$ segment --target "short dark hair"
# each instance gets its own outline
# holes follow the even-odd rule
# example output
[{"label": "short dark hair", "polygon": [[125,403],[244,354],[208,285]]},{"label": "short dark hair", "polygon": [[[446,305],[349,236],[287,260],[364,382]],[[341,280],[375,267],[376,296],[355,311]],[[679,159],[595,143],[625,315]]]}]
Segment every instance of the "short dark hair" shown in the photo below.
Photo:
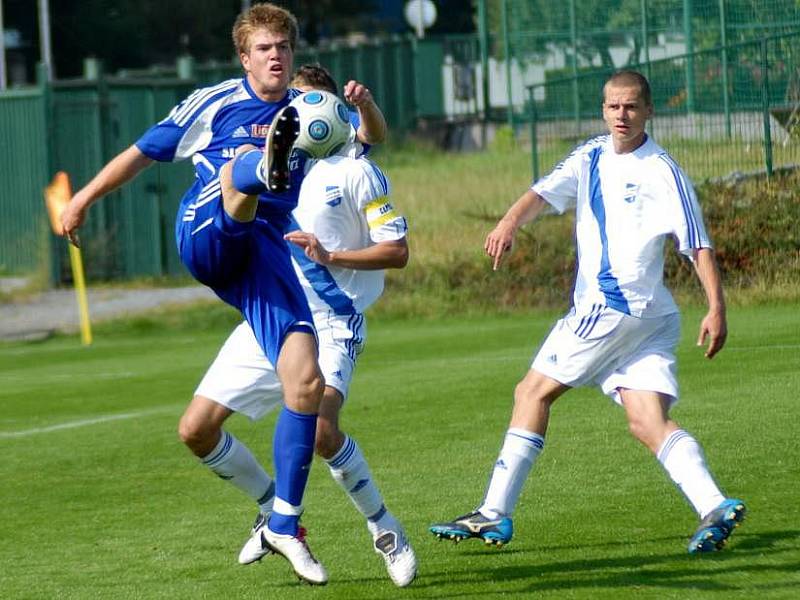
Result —
[{"label": "short dark hair", "polygon": [[303,64],[295,71],[290,85],[294,87],[303,86],[308,86],[315,89],[327,91],[337,95],[338,93],[338,87],[336,82],[328,70],[318,63]]},{"label": "short dark hair", "polygon": [[640,91],[640,95],[647,106],[652,106],[652,96],[650,86],[646,77],[637,71],[631,70],[622,70],[613,74],[606,82],[603,88],[603,101],[605,101],[605,90],[608,85],[627,86],[638,86]]}]

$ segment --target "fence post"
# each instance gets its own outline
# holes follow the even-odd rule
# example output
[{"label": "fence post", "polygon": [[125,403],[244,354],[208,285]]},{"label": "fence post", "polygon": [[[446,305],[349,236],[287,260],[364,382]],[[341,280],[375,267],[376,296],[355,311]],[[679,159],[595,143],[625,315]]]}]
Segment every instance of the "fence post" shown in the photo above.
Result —
[{"label": "fence post", "polygon": [[576,139],[580,137],[580,101],[578,79],[577,50],[577,22],[575,0],[569,0],[570,33],[572,48],[572,71],[573,79],[572,84],[574,112],[575,130]]},{"label": "fence post", "polygon": [[532,165],[533,181],[537,181],[539,177],[538,159],[537,118],[535,103],[534,87],[528,87],[529,120],[530,124],[531,152],[531,159]]},{"label": "fence post", "polygon": [[[42,63],[38,63],[36,69],[36,82],[41,91],[45,133],[47,141],[53,139],[53,125],[54,118],[53,111],[52,84],[49,80],[48,67]],[[53,237],[49,232],[49,227],[45,242],[48,246],[45,251],[45,255],[49,257],[50,261],[48,272],[50,286],[54,287],[61,282],[61,276],[62,258],[61,254],[62,244],[55,243]],[[48,179],[53,176],[54,161],[52,144],[45,143],[46,171]]]},{"label": "fence post", "polygon": [[762,96],[762,103],[764,127],[764,149],[766,173],[768,178],[772,178],[773,170],[772,143],[771,138],[769,86],[768,79],[768,55],[767,40],[762,38],[760,45],[761,47],[761,60],[762,82],[761,88]]},{"label": "fence post", "polygon": [[[642,41],[643,45],[646,74],[647,80],[651,79],[649,44],[648,17],[647,0],[641,0],[640,6],[641,8],[642,32]],[[637,56],[635,61],[639,62],[639,57]]]},{"label": "fence post", "polygon": [[481,92],[483,104],[483,124],[481,134],[481,147],[486,149],[487,143],[487,132],[490,115],[489,78],[488,72],[489,58],[489,45],[488,22],[486,3],[487,0],[479,0],[478,5],[478,22],[480,51],[481,73]]},{"label": "fence post", "polygon": [[728,69],[727,36],[726,0],[719,0],[720,20],[721,61],[721,82],[723,90],[723,108],[725,117],[726,131],[726,136],[729,140],[732,134],[731,127],[731,117],[729,92]]},{"label": "fence post", "polygon": [[502,0],[501,6],[502,18],[502,27],[504,43],[504,58],[506,81],[507,103],[507,116],[508,124],[511,129],[512,134],[515,138],[515,130],[511,73],[511,55],[511,47],[509,35],[508,0]]},{"label": "fence post", "polygon": [[683,0],[683,10],[686,64],[686,81],[687,103],[687,111],[692,114],[695,109],[695,91],[694,68],[693,28],[692,19],[692,8],[693,0]]}]

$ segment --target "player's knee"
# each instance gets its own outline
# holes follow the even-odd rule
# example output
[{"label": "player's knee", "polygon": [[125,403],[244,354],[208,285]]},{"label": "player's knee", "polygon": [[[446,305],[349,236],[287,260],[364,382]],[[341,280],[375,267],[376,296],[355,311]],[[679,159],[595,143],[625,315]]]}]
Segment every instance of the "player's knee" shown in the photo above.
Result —
[{"label": "player's knee", "polygon": [[514,393],[514,400],[516,405],[536,406],[541,405],[549,406],[554,400],[542,394],[538,386],[531,382],[526,378],[519,382],[515,388]]},{"label": "player's knee", "polygon": [[319,418],[317,424],[315,443],[315,450],[316,454],[326,459],[332,458],[338,450],[339,434],[337,427],[327,419]]},{"label": "player's knee", "polygon": [[289,408],[303,412],[316,412],[318,411],[324,388],[324,379],[317,369],[313,372],[306,373],[301,377],[296,380],[284,385],[284,392],[286,403]]},{"label": "player's knee", "polygon": [[634,416],[628,418],[628,429],[632,436],[653,452],[657,451],[658,445],[659,431],[645,420],[637,418]]},{"label": "player's knee", "polygon": [[216,429],[203,421],[185,413],[179,422],[178,429],[178,434],[181,441],[197,456],[206,456],[213,448],[216,442]]}]

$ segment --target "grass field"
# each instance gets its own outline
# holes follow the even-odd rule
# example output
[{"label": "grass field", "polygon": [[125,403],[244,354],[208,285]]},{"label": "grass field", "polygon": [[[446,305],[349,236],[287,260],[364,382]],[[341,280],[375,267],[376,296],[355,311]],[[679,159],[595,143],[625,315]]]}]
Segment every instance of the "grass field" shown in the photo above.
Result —
[{"label": "grass field", "polygon": [[[698,558],[687,556],[684,545],[695,526],[694,515],[652,458],[627,435],[622,413],[594,390],[577,390],[556,404],[548,445],[522,495],[512,543],[499,551],[473,541],[457,545],[438,541],[426,532],[428,523],[464,513],[478,503],[508,419],[512,389],[556,313],[421,321],[374,320],[343,422],[364,449],[391,509],[403,519],[419,558],[419,578],[408,590],[398,590],[389,582],[358,515],[318,462],[312,470],[304,519],[312,548],[328,569],[332,581],[324,588],[301,587],[282,558],[271,557],[251,567],[239,567],[235,558],[256,512],[247,497],[205,471],[176,438],[176,422],[196,382],[230,329],[233,317],[217,308],[198,309],[172,320],[127,322],[100,328],[90,349],[65,336],[37,344],[0,345],[0,598],[487,598],[800,598],[800,450],[797,443],[800,340],[796,305],[733,309],[728,347],[710,363],[693,344],[700,311],[686,310],[679,360],[683,399],[673,415],[702,441],[722,488],[747,500],[751,514],[724,553]],[[258,424],[234,416],[229,429],[266,458],[275,415]],[[184,323],[208,322],[207,330],[197,334]]]}]

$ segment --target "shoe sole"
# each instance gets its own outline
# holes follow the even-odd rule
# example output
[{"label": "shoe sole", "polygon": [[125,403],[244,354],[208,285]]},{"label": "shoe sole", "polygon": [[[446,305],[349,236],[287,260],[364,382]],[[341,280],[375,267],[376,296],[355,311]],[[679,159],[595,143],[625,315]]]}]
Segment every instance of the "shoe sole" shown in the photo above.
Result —
[{"label": "shoe sole", "polygon": [[737,527],[741,524],[745,517],[747,512],[744,503],[740,502],[729,507],[723,518],[724,526],[709,526],[695,533],[690,541],[688,549],[690,554],[695,554],[719,551],[723,549],[729,538]]},{"label": "shoe sole", "polygon": [[494,532],[480,533],[473,533],[460,530],[434,526],[428,530],[435,535],[439,541],[446,539],[450,540],[457,544],[461,541],[471,538],[475,538],[482,539],[486,545],[491,546],[501,547],[511,541],[511,539]]},{"label": "shoe sole", "polygon": [[287,191],[291,188],[290,179],[289,156],[294,143],[299,135],[299,119],[296,108],[287,106],[276,115],[270,128],[266,143],[269,163],[266,170],[266,183],[269,191],[275,193],[282,193]]}]

